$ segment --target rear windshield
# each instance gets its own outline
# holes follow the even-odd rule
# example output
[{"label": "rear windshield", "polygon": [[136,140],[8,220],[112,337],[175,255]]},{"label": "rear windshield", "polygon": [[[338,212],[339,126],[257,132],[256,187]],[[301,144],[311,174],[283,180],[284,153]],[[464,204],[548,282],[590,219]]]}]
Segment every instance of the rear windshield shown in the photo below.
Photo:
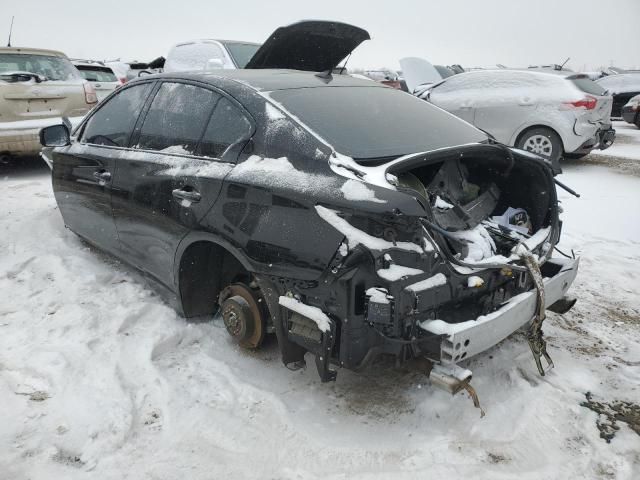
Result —
[{"label": "rear windshield", "polygon": [[487,136],[473,126],[434,106],[409,94],[391,88],[390,87],[325,87],[282,90],[271,93],[271,98],[278,102],[310,128],[327,141],[339,152],[358,159],[371,159],[408,154],[487,140]]},{"label": "rear windshield", "polygon": [[569,80],[578,88],[582,91],[588,94],[601,96],[606,94],[606,90],[596,83],[585,76],[578,76],[576,77],[569,77]]},{"label": "rear windshield", "polygon": [[225,42],[224,44],[237,66],[239,68],[244,68],[249,61],[260,47],[260,45],[244,43],[230,42]]},{"label": "rear windshield", "polygon": [[48,80],[55,81],[63,81],[77,79],[81,78],[78,72],[68,59],[60,57],[44,55],[22,54],[12,54],[0,53],[0,73],[21,72],[30,72],[44,77]]},{"label": "rear windshield", "polygon": [[80,74],[87,80],[93,82],[115,82],[118,80],[111,69],[106,67],[85,66],[79,65],[75,67],[80,71]]}]

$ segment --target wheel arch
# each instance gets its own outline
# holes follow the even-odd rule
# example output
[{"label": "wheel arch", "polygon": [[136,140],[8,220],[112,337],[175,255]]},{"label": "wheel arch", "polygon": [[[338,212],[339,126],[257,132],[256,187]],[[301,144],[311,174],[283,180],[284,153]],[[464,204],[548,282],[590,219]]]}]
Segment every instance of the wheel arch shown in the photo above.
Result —
[{"label": "wheel arch", "polygon": [[545,128],[550,130],[557,135],[561,145],[562,149],[562,155],[565,151],[565,144],[562,136],[554,127],[549,124],[541,122],[537,122],[534,124],[527,124],[523,125],[517,129],[512,139],[511,144],[516,148],[519,141],[525,133],[533,129],[540,128]]},{"label": "wheel arch", "polygon": [[184,317],[189,318],[210,315],[215,311],[220,291],[227,285],[236,281],[246,280],[252,272],[251,265],[237,248],[214,235],[203,232],[194,232],[183,239],[176,253],[174,265],[174,281],[175,289]]}]

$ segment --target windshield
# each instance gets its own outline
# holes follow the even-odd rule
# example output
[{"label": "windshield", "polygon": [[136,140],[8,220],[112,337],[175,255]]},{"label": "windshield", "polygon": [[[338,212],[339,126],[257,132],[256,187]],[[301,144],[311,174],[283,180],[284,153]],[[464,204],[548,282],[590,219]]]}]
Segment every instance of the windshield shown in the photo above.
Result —
[{"label": "windshield", "polygon": [[107,67],[103,67],[87,66],[77,65],[76,67],[80,72],[81,75],[87,80],[93,82],[115,82],[118,80],[111,69]]},{"label": "windshield", "polygon": [[622,74],[620,75],[612,75],[598,80],[597,84],[606,89],[611,93],[640,91],[640,74]]},{"label": "windshield", "polygon": [[227,49],[233,59],[235,63],[238,68],[244,68],[249,61],[260,47],[259,44],[242,43],[232,42],[225,42],[224,45]]},{"label": "windshield", "polygon": [[0,73],[7,73],[19,71],[33,73],[44,77],[48,80],[55,81],[61,81],[72,80],[81,78],[78,72],[68,59],[60,57],[44,55],[24,54],[8,54],[4,53],[0,55]]},{"label": "windshield", "polygon": [[488,137],[475,127],[428,103],[404,92],[386,87],[360,86],[356,87],[323,87],[274,91],[269,96],[281,104],[301,121],[327,141],[339,152],[358,159],[371,159],[408,154],[465,144],[485,141]]}]

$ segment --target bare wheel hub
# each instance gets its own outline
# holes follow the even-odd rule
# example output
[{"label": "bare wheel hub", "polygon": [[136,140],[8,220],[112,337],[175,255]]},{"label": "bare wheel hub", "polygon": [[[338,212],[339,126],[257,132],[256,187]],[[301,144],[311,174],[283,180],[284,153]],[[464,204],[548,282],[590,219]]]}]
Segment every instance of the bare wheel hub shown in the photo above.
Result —
[{"label": "bare wheel hub", "polygon": [[228,333],[233,337],[236,342],[245,348],[253,349],[259,347],[264,337],[266,326],[266,309],[257,291],[242,283],[237,283],[227,287],[220,293],[219,302],[224,323]]}]

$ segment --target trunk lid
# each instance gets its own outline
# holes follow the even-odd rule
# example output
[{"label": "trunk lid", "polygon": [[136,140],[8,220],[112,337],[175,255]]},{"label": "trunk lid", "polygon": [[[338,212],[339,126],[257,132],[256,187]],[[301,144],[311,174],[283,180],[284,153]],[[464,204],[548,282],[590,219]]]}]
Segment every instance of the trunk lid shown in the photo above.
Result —
[{"label": "trunk lid", "polygon": [[251,69],[291,69],[307,71],[325,71],[333,69],[359,45],[364,41],[370,39],[369,33],[364,29],[344,23],[328,21],[303,21],[279,28],[273,32],[267,40],[249,61],[244,68]]}]

